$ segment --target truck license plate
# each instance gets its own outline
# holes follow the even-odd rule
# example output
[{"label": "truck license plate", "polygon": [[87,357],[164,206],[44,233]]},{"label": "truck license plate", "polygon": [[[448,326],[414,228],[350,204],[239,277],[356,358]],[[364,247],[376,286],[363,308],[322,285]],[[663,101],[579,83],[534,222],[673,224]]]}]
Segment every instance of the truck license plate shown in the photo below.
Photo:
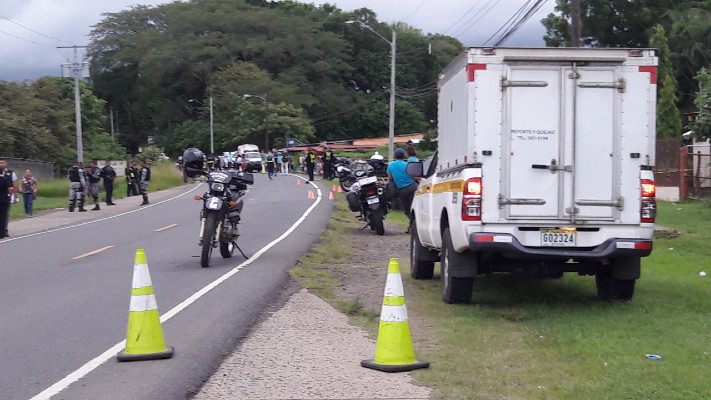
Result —
[{"label": "truck license plate", "polygon": [[370,197],[367,199],[367,203],[370,205],[377,203],[379,203],[379,198],[377,197]]},{"label": "truck license plate", "polygon": [[554,247],[576,247],[576,234],[575,230],[566,230],[545,230],[541,231],[541,246]]}]

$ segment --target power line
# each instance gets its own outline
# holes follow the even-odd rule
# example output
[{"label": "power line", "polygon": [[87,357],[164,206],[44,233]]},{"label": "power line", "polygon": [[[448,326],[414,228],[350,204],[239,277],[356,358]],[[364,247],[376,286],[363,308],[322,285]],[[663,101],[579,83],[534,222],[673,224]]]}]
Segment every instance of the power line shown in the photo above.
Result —
[{"label": "power line", "polygon": [[48,47],[54,47],[48,44],[36,42],[31,40],[20,37],[13,34],[8,33],[3,31],[0,31],[0,33],[13,37],[17,39],[25,41],[30,43]]},{"label": "power line", "polygon": [[527,11],[526,11],[522,18],[518,21],[495,43],[495,46],[498,46],[502,43],[514,33],[538,11],[548,0],[539,0]]},{"label": "power line", "polygon": [[23,25],[13,20],[2,15],[0,15],[0,18],[2,18],[12,23],[32,32],[40,35],[47,38],[55,40],[60,42],[69,43],[59,39],[55,38],[51,36],[49,36],[37,31]]},{"label": "power line", "polygon": [[471,29],[479,21],[484,17],[494,8],[502,1],[500,0],[489,0],[479,11],[475,13],[454,32],[452,36],[456,37],[462,35]]},{"label": "power line", "polygon": [[411,17],[425,4],[427,0],[422,0],[422,1],[418,6],[414,8],[412,12],[406,16],[403,20],[405,22]]}]

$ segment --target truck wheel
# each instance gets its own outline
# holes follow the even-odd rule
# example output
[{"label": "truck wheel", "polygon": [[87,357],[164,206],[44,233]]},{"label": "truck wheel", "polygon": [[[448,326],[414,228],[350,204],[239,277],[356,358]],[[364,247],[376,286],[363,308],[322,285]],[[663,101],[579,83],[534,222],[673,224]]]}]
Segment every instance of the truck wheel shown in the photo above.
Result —
[{"label": "truck wheel", "polygon": [[432,256],[436,256],[436,252],[431,251],[422,246],[419,240],[416,223],[414,220],[410,228],[410,244],[411,248],[410,255],[410,261],[411,269],[410,274],[413,279],[419,279],[424,280],[433,278],[434,263],[438,259]]},{"label": "truck wheel", "polygon": [[449,228],[445,228],[443,236],[443,244],[441,254],[441,295],[444,302],[449,304],[462,303],[470,303],[472,294],[474,278],[463,278],[453,277],[451,273],[455,266],[465,262],[474,262],[474,258],[470,259],[454,251],[452,244]]},{"label": "truck wheel", "polygon": [[[596,284],[598,297],[602,300],[609,300],[614,299],[622,301],[629,301],[633,298],[636,279],[621,279],[615,278],[613,272],[614,268],[621,263],[635,262],[639,263],[639,258],[633,259],[623,258],[618,260],[612,260],[610,268],[602,269],[596,273]],[[625,267],[629,267],[629,265],[625,265]]]}]

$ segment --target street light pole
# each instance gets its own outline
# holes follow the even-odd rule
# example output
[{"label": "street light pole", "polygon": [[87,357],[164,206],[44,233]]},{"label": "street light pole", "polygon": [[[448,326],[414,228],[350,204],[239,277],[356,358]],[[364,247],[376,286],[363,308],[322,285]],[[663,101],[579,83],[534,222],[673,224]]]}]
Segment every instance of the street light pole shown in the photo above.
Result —
[{"label": "street light pole", "polygon": [[[210,153],[214,155],[214,130],[213,107],[213,99],[211,95],[209,98],[209,118],[210,140]],[[205,107],[207,106],[205,104],[195,99],[189,99],[188,102],[191,103],[197,103]]]},{"label": "street light pole", "polygon": [[369,30],[385,41],[390,44],[391,54],[390,85],[389,114],[388,143],[388,161],[392,161],[394,157],[394,138],[395,116],[396,75],[396,30],[391,26],[392,38],[390,41],[374,30],[368,25],[360,21],[349,20],[344,22],[347,24],[357,24],[362,28]]},{"label": "street light pole", "polygon": [[243,94],[243,98],[247,99],[248,98],[257,98],[263,101],[265,105],[265,113],[266,113],[264,121],[265,123],[265,151],[268,152],[270,148],[269,145],[269,134],[267,121],[268,123],[269,113],[268,106],[269,104],[267,99],[268,95],[266,93],[264,97],[250,94]]}]

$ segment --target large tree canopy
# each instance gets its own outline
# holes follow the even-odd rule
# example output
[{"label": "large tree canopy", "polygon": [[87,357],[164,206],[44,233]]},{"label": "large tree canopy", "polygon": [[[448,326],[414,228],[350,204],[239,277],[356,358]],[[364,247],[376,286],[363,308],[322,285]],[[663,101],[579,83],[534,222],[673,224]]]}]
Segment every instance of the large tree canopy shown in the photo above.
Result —
[{"label": "large tree canopy", "polygon": [[[396,133],[427,129],[429,120],[436,118],[434,83],[439,72],[461,49],[461,44],[452,38],[437,36],[427,37],[403,23],[394,27],[378,22],[371,10],[363,9],[345,13],[331,5],[317,6],[290,1],[270,2],[258,0],[194,0],[190,2],[176,2],[155,7],[138,6],[127,11],[105,15],[105,19],[94,27],[90,48],[92,77],[96,93],[107,102],[117,115],[121,142],[133,151],[151,135],[174,154],[187,144],[205,146],[209,118],[204,106],[213,99],[215,151],[231,150],[245,140],[261,144],[269,137],[269,146],[283,145],[286,137],[295,137],[301,141],[331,140],[385,135],[388,129],[387,111],[390,70],[390,45],[372,32],[344,22],[348,20],[360,20],[387,39],[394,28],[398,33],[397,83],[407,95],[399,97],[396,108]],[[267,99],[244,98],[244,93]]]}]

